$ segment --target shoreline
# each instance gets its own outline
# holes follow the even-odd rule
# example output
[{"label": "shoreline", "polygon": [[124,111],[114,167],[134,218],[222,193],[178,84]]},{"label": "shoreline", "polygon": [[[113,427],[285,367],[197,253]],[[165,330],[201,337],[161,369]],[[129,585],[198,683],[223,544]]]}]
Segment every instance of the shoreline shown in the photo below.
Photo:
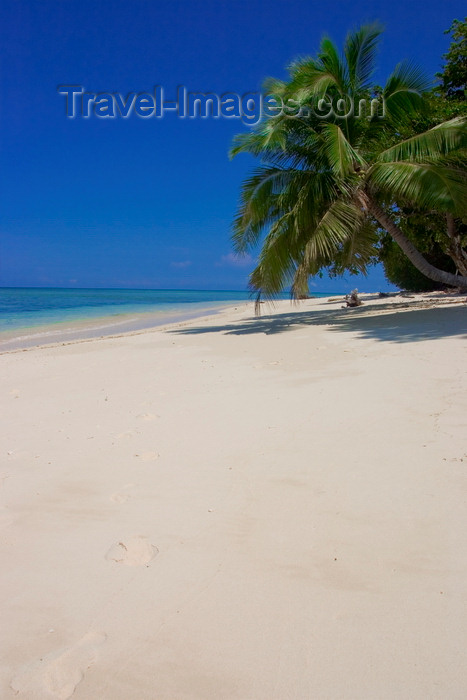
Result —
[{"label": "shoreline", "polygon": [[[65,320],[51,324],[23,327],[10,331],[0,331],[0,353],[21,351],[38,347],[49,347],[76,342],[81,342],[141,333],[192,319],[202,318],[219,313],[223,310],[233,307],[233,302],[220,302],[214,306],[204,306],[195,310],[147,312],[118,314],[125,317],[120,320],[116,320],[116,314],[72,321]],[[52,335],[59,336],[47,343],[47,337]],[[242,300],[237,303],[238,306],[250,303]],[[117,326],[126,326],[118,332]],[[42,339],[46,342],[40,342],[38,338]],[[108,332],[101,332],[106,328]]]},{"label": "shoreline", "polygon": [[[265,314],[255,317],[253,300],[241,300],[236,303],[225,304],[221,301],[218,306],[171,314],[161,312],[164,316],[154,316],[152,312],[141,313],[137,318],[131,315],[136,325],[119,332],[100,333],[103,327],[109,328],[129,323],[128,319],[102,326],[102,322],[114,317],[104,316],[96,319],[96,325],[83,328],[83,324],[89,324],[93,319],[76,321],[72,327],[55,330],[54,326],[40,326],[45,331],[2,340],[8,331],[0,332],[0,355],[29,351],[34,349],[51,348],[80,343],[128,337],[159,331],[169,330],[174,327],[183,326],[191,322],[201,322],[213,317],[238,310],[245,311],[250,310],[252,318],[261,318]],[[337,304],[348,313],[364,313],[374,310],[379,314],[396,310],[400,311],[419,308],[430,308],[434,306],[445,306],[467,302],[466,293],[440,291],[412,293],[401,291],[382,295],[374,292],[359,293],[363,305],[352,309],[344,307],[345,295],[332,295],[316,297],[311,296],[307,299],[297,301],[282,299],[261,302],[269,313],[276,313],[279,306],[282,312],[286,306],[291,310],[306,309],[307,302],[326,302],[326,308],[331,309],[330,304]],[[51,330],[62,337],[48,342],[37,342],[32,338],[49,336]],[[19,330],[30,331],[35,327],[26,327]],[[388,311],[382,309],[382,305],[388,305]],[[152,320],[148,326],[149,316]]]}]

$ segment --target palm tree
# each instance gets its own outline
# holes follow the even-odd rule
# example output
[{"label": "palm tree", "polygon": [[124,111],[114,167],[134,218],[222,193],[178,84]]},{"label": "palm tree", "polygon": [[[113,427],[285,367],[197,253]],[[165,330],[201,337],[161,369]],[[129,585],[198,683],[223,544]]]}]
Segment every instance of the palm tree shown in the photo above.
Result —
[{"label": "palm tree", "polygon": [[397,225],[398,207],[408,206],[419,211],[442,212],[450,219],[466,216],[467,182],[465,170],[466,120],[459,117],[442,123],[424,133],[400,140],[412,118],[424,108],[423,92],[427,89],[427,81],[416,67],[406,63],[397,66],[378,94],[385,104],[385,116],[363,117],[355,113],[340,118],[337,112],[323,120],[314,108],[329,102],[341,109],[343,105],[371,99],[376,94],[370,83],[381,28],[374,24],[364,26],[347,37],[342,56],[328,38],[323,39],[318,57],[298,60],[290,66],[290,81],[266,80],[265,92],[301,109],[297,116],[280,115],[264,119],[251,131],[236,137],[231,155],[246,152],[261,158],[261,164],[243,184],[240,207],[234,226],[233,243],[237,254],[246,253],[262,243],[257,265],[250,277],[250,287],[260,296],[272,297],[290,284],[292,297],[298,298],[308,291],[308,277],[333,264],[339,273],[348,268],[364,272],[375,249],[378,225],[389,233],[416,267],[427,277],[446,285],[467,287],[467,277],[446,272],[430,265]]}]

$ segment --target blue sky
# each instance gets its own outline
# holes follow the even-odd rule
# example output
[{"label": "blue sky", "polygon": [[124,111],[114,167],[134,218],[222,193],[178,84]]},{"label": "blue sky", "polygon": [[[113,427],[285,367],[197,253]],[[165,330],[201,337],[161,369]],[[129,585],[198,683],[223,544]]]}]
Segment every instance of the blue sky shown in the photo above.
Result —
[{"label": "blue sky", "polygon": [[[466,7],[459,1],[428,2],[341,0],[332,3],[298,0],[165,0],[116,0],[101,2],[82,0],[15,0],[4,4],[1,30],[3,53],[0,126],[1,170],[0,207],[0,285],[5,286],[38,286],[227,289],[244,289],[252,262],[235,260],[228,240],[242,180],[255,163],[246,155],[229,162],[227,154],[233,135],[248,128],[236,119],[178,119],[175,114],[166,114],[163,119],[97,119],[66,119],[65,98],[57,93],[57,85],[79,84],[91,92],[152,92],[155,85],[163,85],[168,99],[174,99],[177,85],[185,85],[189,91],[242,93],[259,90],[265,76],[285,77],[285,66],[296,56],[314,53],[324,32],[340,43],[350,28],[378,18],[385,26],[376,81],[381,83],[394,65],[405,57],[416,61],[432,76],[439,68],[450,41],[443,33],[455,18],[462,18]],[[362,291],[388,288],[381,271],[374,269],[366,279],[316,280],[316,291],[345,291],[357,285]]]}]

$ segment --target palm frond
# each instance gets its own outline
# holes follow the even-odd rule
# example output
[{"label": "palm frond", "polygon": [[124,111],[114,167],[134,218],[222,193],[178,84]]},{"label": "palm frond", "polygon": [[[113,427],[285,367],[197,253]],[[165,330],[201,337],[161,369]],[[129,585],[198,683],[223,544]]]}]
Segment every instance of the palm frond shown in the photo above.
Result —
[{"label": "palm frond", "polygon": [[374,71],[377,44],[383,29],[381,23],[375,23],[364,25],[356,31],[350,32],[345,40],[344,53],[347,63],[347,67],[351,89],[354,93],[365,90],[370,89],[370,79]]},{"label": "palm frond", "polygon": [[278,194],[296,174],[292,171],[285,171],[279,168],[263,167],[256,170],[245,182],[242,188],[240,205],[238,214],[234,222],[232,240],[235,251],[239,254],[245,253],[257,244],[265,226],[274,222],[277,217],[282,215],[278,202]]},{"label": "palm frond", "polygon": [[364,221],[364,216],[361,210],[352,203],[339,200],[330,205],[324,213],[313,230],[308,235],[308,239],[303,254],[303,263],[305,267],[312,268],[314,259],[326,259],[328,264],[332,261],[333,257],[339,248],[347,239],[352,231],[359,231]]},{"label": "palm frond", "polygon": [[268,166],[257,169],[244,183],[241,194],[241,200],[238,214],[234,222],[232,240],[236,252],[241,254],[246,252],[258,244],[261,237],[266,228],[271,226],[287,212],[293,212],[294,225],[302,228],[310,225],[310,219],[323,203],[334,199],[339,195],[330,174],[278,168]]},{"label": "palm frond", "polygon": [[422,70],[417,66],[410,62],[406,61],[398,64],[393,72],[388,79],[383,90],[383,97],[386,109],[386,118],[391,120],[394,124],[406,122],[411,118],[422,112],[424,108],[423,93],[427,91],[431,86],[430,81]]},{"label": "palm frond", "polygon": [[343,177],[354,172],[356,168],[360,169],[365,167],[365,162],[358,152],[354,149],[346,138],[340,126],[331,123],[323,124],[322,134],[323,136],[323,147],[331,170],[338,176]]},{"label": "palm frond", "polygon": [[340,56],[334,43],[328,38],[324,36],[317,59],[303,58],[293,62],[289,67],[291,78],[289,85],[289,91],[301,102],[319,96],[324,97],[329,89],[335,89],[340,95],[348,94],[348,82],[345,64]]},{"label": "palm frond", "polygon": [[280,218],[271,228],[262,246],[257,265],[250,275],[249,286],[252,291],[257,293],[257,311],[260,297],[272,298],[286,288],[291,281],[297,264],[294,252],[294,247],[291,243],[291,229],[294,225],[290,213]]},{"label": "palm frond", "polygon": [[321,43],[318,57],[326,71],[333,79],[335,86],[341,94],[347,94],[349,85],[348,85],[346,65],[339,53],[335,44],[328,37],[324,37]]},{"label": "palm frond", "polygon": [[409,204],[426,211],[434,210],[448,212],[461,217],[466,214],[467,196],[467,180],[465,170],[441,165],[439,163],[399,161],[397,162],[377,162],[367,171],[366,180],[368,187],[381,198],[389,202],[393,202]]},{"label": "palm frond", "polygon": [[248,153],[255,156],[263,154],[268,150],[284,150],[286,143],[286,134],[283,128],[280,117],[268,120],[260,124],[261,128],[236,135],[233,140],[233,145],[229,153],[231,159],[240,153]]},{"label": "palm frond", "polygon": [[433,159],[446,156],[450,153],[467,147],[467,117],[458,117],[451,120],[446,121],[423,133],[418,134],[387,149],[378,155],[378,160],[384,162],[408,160],[420,161],[427,158]]},{"label": "palm frond", "polygon": [[305,293],[308,277],[316,274],[321,268],[325,267],[338,260],[341,267],[341,273],[347,267],[351,266],[360,270],[364,269],[374,251],[374,231],[370,243],[367,235],[361,236],[362,232],[369,230],[364,213],[355,203],[337,200],[328,207],[309,233],[296,269],[291,289],[292,296],[298,298]]},{"label": "palm frond", "polygon": [[349,234],[343,245],[340,253],[336,258],[335,264],[337,273],[343,274],[346,269],[352,268],[362,274],[366,275],[368,264],[377,253],[376,246],[378,239],[375,225],[369,219],[364,218],[360,227],[349,228]]},{"label": "palm frond", "polygon": [[288,84],[284,81],[273,77],[267,77],[263,82],[263,86],[262,86],[264,94],[275,95],[283,95],[288,88]]}]

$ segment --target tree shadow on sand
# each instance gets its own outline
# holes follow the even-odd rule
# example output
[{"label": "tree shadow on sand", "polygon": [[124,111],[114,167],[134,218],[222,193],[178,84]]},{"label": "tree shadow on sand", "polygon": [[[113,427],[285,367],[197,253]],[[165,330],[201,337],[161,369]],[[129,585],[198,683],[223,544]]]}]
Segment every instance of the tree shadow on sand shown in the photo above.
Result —
[{"label": "tree shadow on sand", "polygon": [[329,331],[358,333],[358,337],[399,343],[438,339],[457,336],[467,338],[467,308],[464,304],[457,306],[422,308],[411,309],[409,303],[397,305],[392,304],[370,305],[349,309],[287,312],[256,317],[228,324],[171,329],[170,333],[181,335],[193,335],[215,333],[222,333],[228,335],[248,335],[261,334],[272,335],[310,326],[328,326]]}]

